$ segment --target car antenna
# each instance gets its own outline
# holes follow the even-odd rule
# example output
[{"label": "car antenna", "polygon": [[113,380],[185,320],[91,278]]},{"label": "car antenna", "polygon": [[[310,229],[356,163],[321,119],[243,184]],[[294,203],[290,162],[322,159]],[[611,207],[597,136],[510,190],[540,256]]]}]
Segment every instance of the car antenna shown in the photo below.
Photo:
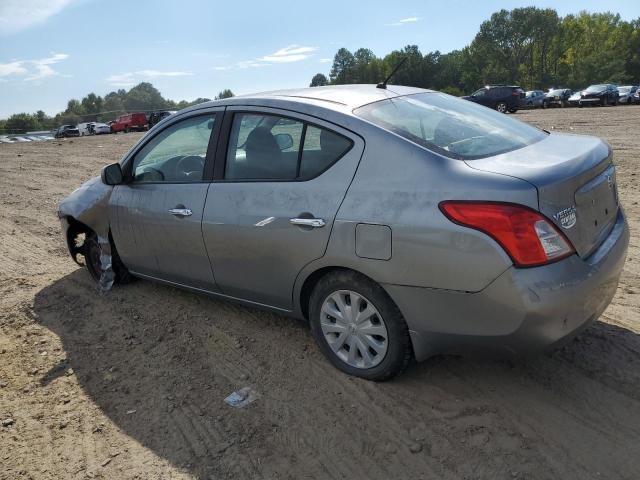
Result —
[{"label": "car antenna", "polygon": [[385,89],[387,88],[387,84],[388,82],[407,59],[406,55],[396,66],[393,70],[384,81],[378,84],[377,84],[376,88]]}]

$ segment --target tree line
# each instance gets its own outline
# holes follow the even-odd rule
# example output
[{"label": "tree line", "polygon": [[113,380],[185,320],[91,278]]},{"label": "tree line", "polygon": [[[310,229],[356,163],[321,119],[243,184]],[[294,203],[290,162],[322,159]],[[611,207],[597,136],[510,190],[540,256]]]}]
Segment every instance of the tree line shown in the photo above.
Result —
[{"label": "tree line", "polygon": [[[177,102],[164,98],[158,90],[150,83],[143,82],[129,90],[121,89],[111,92],[103,97],[91,92],[80,100],[72,99],[67,102],[67,108],[53,117],[46,115],[44,111],[40,110],[33,114],[27,113],[20,113],[12,115],[6,120],[0,120],[0,133],[23,133],[27,131],[51,130],[61,125],[70,124],[74,125],[82,122],[99,121],[104,122],[112,120],[125,113],[138,112],[147,112],[155,110],[178,110],[193,105],[209,101],[209,98],[199,98],[190,102],[184,100]],[[225,88],[214,99],[220,99],[235,96],[231,90]]]},{"label": "tree line", "polygon": [[329,75],[318,73],[312,78],[310,86],[361,83],[377,83],[383,80],[404,57],[408,58],[392,79],[392,83],[439,90],[456,95],[470,93],[485,84],[517,84],[526,89],[545,89],[551,87],[582,88],[595,83],[639,84],[640,76],[640,18],[629,22],[621,20],[619,14],[581,12],[576,15],[559,16],[555,10],[527,7],[499,11],[483,22],[472,42],[464,48],[446,53],[435,51],[424,54],[414,44],[395,50],[383,57],[376,57],[370,49],[361,48],[353,52],[341,47],[335,55]]}]

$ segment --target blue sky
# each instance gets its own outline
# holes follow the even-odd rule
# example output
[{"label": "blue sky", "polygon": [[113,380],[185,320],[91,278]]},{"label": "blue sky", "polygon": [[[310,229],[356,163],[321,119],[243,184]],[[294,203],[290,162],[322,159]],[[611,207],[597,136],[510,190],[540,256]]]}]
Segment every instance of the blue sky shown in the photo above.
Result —
[{"label": "blue sky", "polygon": [[237,94],[274,89],[306,86],[317,71],[328,74],[333,56],[338,48],[369,47],[379,56],[408,44],[417,44],[423,52],[438,50],[444,52],[463,47],[471,41],[482,22],[499,9],[531,5],[556,8],[561,15],[585,10],[594,11],[610,10],[629,20],[640,16],[637,0],[618,1],[566,0],[562,2],[544,1],[495,1],[467,2],[458,0],[440,1],[380,1],[376,0],[270,1],[217,2],[202,0],[109,0],[0,0],[0,119],[21,111],[33,112],[40,108],[52,115],[64,109],[69,98],[80,98],[90,92],[102,95],[119,88],[129,88],[141,81],[150,81],[168,98],[176,100],[213,97],[223,88],[230,88]]}]

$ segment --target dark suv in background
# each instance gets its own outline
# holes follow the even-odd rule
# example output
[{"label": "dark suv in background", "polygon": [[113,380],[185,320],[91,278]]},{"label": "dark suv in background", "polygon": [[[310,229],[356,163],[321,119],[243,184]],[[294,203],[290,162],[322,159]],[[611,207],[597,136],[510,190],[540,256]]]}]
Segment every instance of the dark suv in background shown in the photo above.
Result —
[{"label": "dark suv in background", "polygon": [[525,92],[520,86],[492,85],[488,85],[474,92],[471,96],[461,97],[465,99],[494,109],[502,113],[510,112],[514,113],[519,109],[524,107],[525,103]]}]

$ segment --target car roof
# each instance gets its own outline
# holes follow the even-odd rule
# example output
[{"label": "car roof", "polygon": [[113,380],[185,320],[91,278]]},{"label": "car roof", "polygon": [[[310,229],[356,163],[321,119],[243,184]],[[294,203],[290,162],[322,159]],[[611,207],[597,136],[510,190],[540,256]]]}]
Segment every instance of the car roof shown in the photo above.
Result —
[{"label": "car roof", "polygon": [[400,96],[434,91],[418,88],[392,85],[388,85],[386,89],[378,88],[372,84],[356,84],[352,85],[341,85],[270,91],[232,97],[226,99],[203,103],[190,108],[195,109],[204,108],[209,106],[232,105],[241,105],[249,103],[259,103],[263,101],[267,102],[279,99],[316,105],[320,104],[325,108],[339,110],[354,109],[367,104],[386,99]]}]

